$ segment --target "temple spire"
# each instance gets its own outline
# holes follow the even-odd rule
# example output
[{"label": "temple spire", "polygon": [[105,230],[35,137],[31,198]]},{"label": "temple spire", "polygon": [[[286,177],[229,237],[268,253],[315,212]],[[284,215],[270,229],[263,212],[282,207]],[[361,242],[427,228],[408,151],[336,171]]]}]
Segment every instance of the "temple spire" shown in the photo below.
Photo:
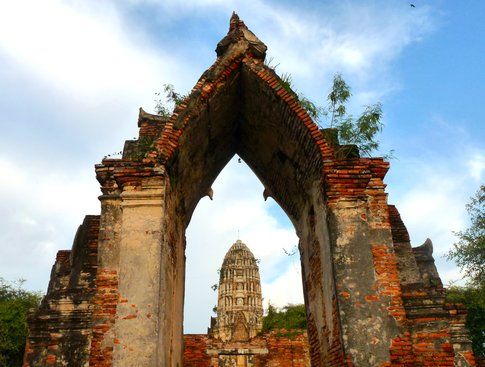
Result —
[{"label": "temple spire", "polygon": [[211,332],[214,337],[223,341],[246,341],[256,336],[262,327],[262,317],[263,313],[261,288],[258,265],[254,256],[247,246],[239,239],[231,247],[225,256],[220,272],[220,278],[218,290],[217,318]]},{"label": "temple spire", "polygon": [[241,22],[239,16],[237,14],[234,10],[230,19],[230,23],[229,32],[233,30],[238,27],[240,23],[245,27],[244,22]]}]

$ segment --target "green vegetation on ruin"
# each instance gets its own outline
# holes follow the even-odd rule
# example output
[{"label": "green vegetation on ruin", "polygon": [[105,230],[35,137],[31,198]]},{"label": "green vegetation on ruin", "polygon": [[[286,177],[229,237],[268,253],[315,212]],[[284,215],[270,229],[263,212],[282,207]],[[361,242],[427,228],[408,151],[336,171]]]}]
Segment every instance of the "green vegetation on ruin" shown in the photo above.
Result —
[{"label": "green vegetation on ruin", "polygon": [[[382,104],[378,102],[364,107],[364,111],[357,117],[349,114],[347,105],[352,94],[350,87],[339,73],[334,74],[331,88],[326,98],[327,106],[320,106],[308,98],[302,93],[297,91],[293,83],[291,74],[283,73],[280,78],[282,87],[296,98],[316,124],[322,127],[333,128],[337,130],[340,144],[342,145],[337,153],[342,153],[346,156],[351,153],[352,149],[346,149],[345,145],[353,145],[357,146],[362,156],[370,156],[373,152],[378,151],[380,146],[378,138],[384,127],[382,120]],[[188,96],[176,92],[173,84],[164,84],[161,92],[155,93],[155,112],[159,115],[169,119],[174,108],[182,103]],[[271,59],[266,65],[274,71],[278,65],[271,65]],[[394,158],[392,149],[384,158]]]}]

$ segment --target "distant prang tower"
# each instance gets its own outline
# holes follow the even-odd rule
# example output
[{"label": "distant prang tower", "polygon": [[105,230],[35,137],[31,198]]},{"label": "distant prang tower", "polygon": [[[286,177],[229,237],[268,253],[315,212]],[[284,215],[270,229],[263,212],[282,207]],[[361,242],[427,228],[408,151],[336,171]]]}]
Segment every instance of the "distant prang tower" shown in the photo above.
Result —
[{"label": "distant prang tower", "polygon": [[217,317],[212,319],[210,333],[214,338],[222,340],[224,342],[238,342],[247,341],[255,336],[261,331],[263,311],[259,270],[256,259],[253,254],[249,249],[241,240],[237,240],[230,248],[225,256],[220,272],[220,276],[218,292]]}]

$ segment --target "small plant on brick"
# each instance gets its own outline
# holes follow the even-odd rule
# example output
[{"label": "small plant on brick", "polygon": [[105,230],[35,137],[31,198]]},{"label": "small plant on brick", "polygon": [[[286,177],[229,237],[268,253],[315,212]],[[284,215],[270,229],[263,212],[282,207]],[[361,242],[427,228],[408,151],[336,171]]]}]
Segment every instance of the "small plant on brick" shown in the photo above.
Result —
[{"label": "small plant on brick", "polygon": [[139,160],[143,159],[148,152],[152,149],[155,141],[155,137],[151,136],[140,136],[138,140],[137,141],[136,149],[134,149],[127,154],[127,158],[131,160]]},{"label": "small plant on brick", "polygon": [[281,77],[282,87],[288,92],[294,95],[298,100],[300,104],[307,112],[310,116],[315,122],[319,123],[320,118],[324,112],[322,108],[318,106],[313,102],[306,97],[300,92],[295,91],[294,88],[291,74],[287,73],[283,73]]},{"label": "small plant on brick", "polygon": [[301,335],[301,331],[299,330],[293,330],[289,331],[285,330],[280,330],[275,333],[275,337],[278,339],[279,338],[284,338],[288,339],[293,340],[297,337],[295,336]]},{"label": "small plant on brick", "polygon": [[115,152],[108,154],[103,157],[103,159],[112,158],[114,158],[122,155],[123,153],[123,151],[118,151],[120,152]]},{"label": "small plant on brick", "polygon": [[174,108],[182,103],[188,96],[176,92],[174,86],[171,84],[163,84],[163,92],[159,92],[155,93],[156,98],[155,101],[155,113],[163,117],[168,118],[172,115]]},{"label": "small plant on brick", "polygon": [[333,79],[332,89],[326,98],[328,102],[327,107],[323,109],[323,115],[327,120],[330,128],[334,128],[338,129],[340,142],[347,144],[352,144],[357,146],[361,154],[368,156],[379,148],[379,142],[376,137],[382,130],[384,126],[382,119],[382,104],[378,102],[374,104],[365,106],[364,111],[357,119],[347,113],[346,104],[351,96],[350,88],[340,74],[336,74]]}]

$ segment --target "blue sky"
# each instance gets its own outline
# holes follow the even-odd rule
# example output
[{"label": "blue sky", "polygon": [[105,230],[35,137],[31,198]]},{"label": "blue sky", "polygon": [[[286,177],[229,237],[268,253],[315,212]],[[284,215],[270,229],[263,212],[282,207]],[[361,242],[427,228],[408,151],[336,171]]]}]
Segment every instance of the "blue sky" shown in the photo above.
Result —
[{"label": "blue sky", "polygon": [[[464,204],[483,181],[485,165],[483,97],[485,81],[483,69],[485,51],[484,2],[414,1],[415,9],[406,1],[285,1],[175,0],[73,1],[48,0],[0,2],[0,131],[3,138],[0,155],[0,276],[8,279],[27,278],[27,288],[45,291],[56,250],[70,248],[75,231],[85,214],[99,214],[98,189],[93,167],[104,155],[121,150],[124,141],[137,135],[136,120],[139,106],[150,112],[154,106],[154,94],[165,83],[173,83],[181,93],[189,90],[203,71],[214,62],[216,43],[226,34],[231,13],[235,9],[249,27],[268,47],[268,54],[278,63],[277,72],[291,72],[296,89],[322,104],[334,73],[340,71],[352,88],[351,113],[358,114],[364,104],[382,101],[386,127],[381,137],[383,152],[394,149],[396,158],[386,179],[389,202],[398,206],[410,232],[413,245],[420,245],[428,236],[433,240],[440,273],[445,281],[461,279],[457,268],[442,257],[454,241],[452,232],[468,225]],[[185,327],[187,332],[204,332],[217,296],[209,287],[215,282],[222,258],[240,230],[240,236],[261,260],[264,298],[279,305],[302,300],[298,258],[285,256],[281,248],[290,249],[298,242],[290,222],[274,202],[262,200],[263,187],[247,167],[232,160],[214,184],[215,201],[201,200],[188,230],[186,318]]]}]

